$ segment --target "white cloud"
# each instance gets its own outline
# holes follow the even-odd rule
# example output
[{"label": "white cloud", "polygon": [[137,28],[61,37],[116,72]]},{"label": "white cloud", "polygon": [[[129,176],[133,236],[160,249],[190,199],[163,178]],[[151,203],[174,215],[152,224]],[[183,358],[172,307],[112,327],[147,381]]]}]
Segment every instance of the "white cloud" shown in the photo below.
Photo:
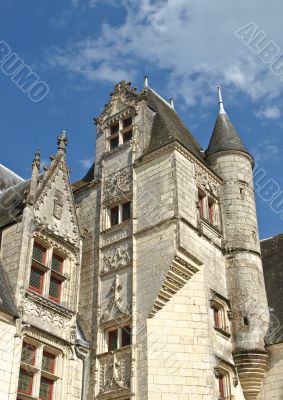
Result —
[{"label": "white cloud", "polygon": [[256,147],[252,148],[252,153],[254,158],[256,162],[260,162],[267,161],[272,159],[276,159],[279,155],[280,152],[278,146],[270,141],[271,140],[267,140],[258,144]]},{"label": "white cloud", "polygon": [[283,40],[281,32],[282,1],[273,0],[272,7],[265,0],[252,0],[248,2],[242,0],[232,3],[225,0],[166,0],[121,0],[120,7],[124,7],[125,18],[118,26],[106,24],[102,26],[100,37],[86,38],[70,46],[69,49],[57,50],[52,56],[54,66],[61,66],[73,73],[79,74],[88,80],[106,80],[115,82],[121,79],[133,79],[138,73],[144,75],[149,68],[154,67],[168,71],[170,78],[164,85],[170,91],[169,95],[181,96],[187,104],[194,104],[197,97],[204,105],[209,102],[217,84],[221,83],[228,88],[230,97],[236,92],[242,92],[255,102],[263,98],[268,100],[277,96],[282,91],[280,79],[271,72],[266,64],[262,61],[235,36],[235,31],[253,21],[283,50]]},{"label": "white cloud", "polygon": [[256,113],[256,116],[263,119],[270,119],[274,120],[279,118],[281,115],[281,113],[279,107],[275,105],[270,105],[266,106],[262,106]]},{"label": "white cloud", "polygon": [[87,169],[90,168],[93,163],[93,159],[82,159],[78,161],[80,162],[80,163],[83,167],[83,168]]}]

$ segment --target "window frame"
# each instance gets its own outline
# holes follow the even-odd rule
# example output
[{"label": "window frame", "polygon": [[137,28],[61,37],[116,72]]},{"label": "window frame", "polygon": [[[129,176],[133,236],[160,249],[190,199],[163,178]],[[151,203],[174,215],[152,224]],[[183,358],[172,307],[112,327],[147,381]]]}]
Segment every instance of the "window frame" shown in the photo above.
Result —
[{"label": "window frame", "polygon": [[[35,356],[34,358],[35,362],[27,363],[23,361],[21,355],[17,392],[17,399],[27,398],[24,396],[30,396],[33,398],[37,398],[40,400],[46,400],[46,398],[40,396],[40,389],[42,380],[48,381],[51,385],[51,389],[48,395],[48,400],[55,400],[61,398],[58,390],[55,391],[56,382],[60,380],[61,376],[58,374],[61,372],[62,360],[62,354],[58,349],[54,348],[47,344],[28,337],[23,337],[22,353],[23,355],[24,346],[28,345],[35,349]],[[26,391],[19,389],[20,377],[21,372],[22,374],[30,375],[29,387],[28,391]],[[51,360],[50,369],[44,369],[44,355],[48,355]]]},{"label": "window frame", "polygon": [[[107,351],[108,352],[118,351],[119,350],[132,345],[132,328],[131,324],[127,323],[129,324],[125,324],[118,326],[109,328],[105,330],[105,335]],[[116,332],[117,336],[117,339],[116,348],[110,349],[110,334],[114,332]],[[123,336],[123,332],[124,332],[126,331],[129,336],[128,339],[129,344],[125,344]]]},{"label": "window frame", "polygon": [[[63,274],[65,268],[66,258],[56,247],[50,246],[35,238],[33,242],[32,255],[28,288],[32,292],[42,296],[55,303],[60,304],[62,303],[62,290],[63,282],[68,278]],[[45,264],[43,264],[33,258],[33,252],[35,246],[45,249]],[[31,285],[31,279],[33,269],[40,274],[40,288],[37,288]],[[58,294],[57,298],[51,295],[50,294],[51,281],[56,281],[59,287]],[[59,261],[59,271],[53,267],[53,261],[56,257]]]},{"label": "window frame", "polygon": [[[133,126],[134,116],[133,112],[128,113],[130,114],[123,115],[123,114],[118,117],[113,121],[111,123],[107,129],[107,146],[109,151],[112,151],[124,144],[127,143],[131,142],[131,141],[133,137]],[[124,125],[124,121],[130,120],[131,118],[131,123],[125,126]],[[112,128],[116,126],[118,126],[118,130],[117,130],[113,132]],[[114,147],[112,143],[117,140],[118,140]],[[130,135],[131,136],[127,138],[127,134],[128,136]]]},{"label": "window frame", "polygon": [[210,306],[212,310],[213,314],[213,326],[215,330],[228,338],[231,338],[230,315],[231,308],[229,300],[212,290],[211,289],[212,295],[210,302]]},{"label": "window frame", "polygon": [[[118,225],[131,220],[132,218],[132,202],[128,200],[124,201],[123,201],[117,204],[117,203],[109,207],[108,212],[109,227],[111,228]],[[117,223],[113,224],[113,220],[112,211],[113,210],[116,209],[117,215]],[[129,208],[129,218],[125,218],[125,210],[124,208],[127,204]]]}]

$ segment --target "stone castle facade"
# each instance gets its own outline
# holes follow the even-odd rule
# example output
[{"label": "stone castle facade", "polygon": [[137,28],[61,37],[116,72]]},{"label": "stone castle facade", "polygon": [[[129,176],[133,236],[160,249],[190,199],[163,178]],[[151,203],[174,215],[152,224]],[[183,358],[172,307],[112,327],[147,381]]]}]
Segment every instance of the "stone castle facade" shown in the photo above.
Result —
[{"label": "stone castle facade", "polygon": [[0,279],[0,400],[32,399],[51,400],[215,400],[256,400],[283,399],[283,363],[280,302],[274,294],[274,278],[279,291],[281,281],[277,266],[282,265],[281,236],[273,251],[274,239],[263,242],[263,269],[257,222],[253,183],[253,159],[244,146],[224,109],[219,90],[219,112],[208,148],[204,152],[181,121],[173,107],[146,84],[140,93],[124,81],[116,85],[109,102],[95,122],[97,127],[95,163],[83,179],[71,184],[66,159],[67,136],[64,131],[58,138],[58,153],[51,157],[51,165],[40,172],[40,156],[37,152],[33,161],[31,179],[25,181],[4,166],[0,166],[0,236],[1,240]]}]

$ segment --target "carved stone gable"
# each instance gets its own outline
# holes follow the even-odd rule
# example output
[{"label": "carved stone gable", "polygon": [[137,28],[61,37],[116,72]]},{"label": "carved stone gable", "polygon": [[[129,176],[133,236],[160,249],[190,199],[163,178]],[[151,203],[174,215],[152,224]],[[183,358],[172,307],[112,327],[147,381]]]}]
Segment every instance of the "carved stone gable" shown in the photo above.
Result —
[{"label": "carved stone gable", "polygon": [[[72,195],[69,182],[67,170],[64,161],[60,161],[52,173],[44,179],[38,189],[40,193],[35,203],[34,210],[35,220],[39,226],[74,245],[79,246],[79,232]],[[49,170],[45,173],[48,174]]]},{"label": "carved stone gable", "polygon": [[145,92],[137,93],[135,89],[131,88],[131,84],[123,81],[116,85],[113,93],[111,93],[111,98],[109,102],[105,106],[104,110],[101,114],[96,120],[96,124],[100,125],[106,121],[106,119],[128,107],[132,107],[138,112],[138,104],[142,99],[146,99],[146,95]]}]

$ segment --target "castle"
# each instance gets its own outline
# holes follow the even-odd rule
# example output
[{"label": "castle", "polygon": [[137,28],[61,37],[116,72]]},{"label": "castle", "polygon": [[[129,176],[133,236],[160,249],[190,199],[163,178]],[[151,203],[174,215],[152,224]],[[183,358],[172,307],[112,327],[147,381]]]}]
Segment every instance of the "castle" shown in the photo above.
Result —
[{"label": "castle", "polygon": [[141,93],[124,81],[117,84],[101,115],[96,120],[96,148],[95,163],[83,179],[71,184],[66,159],[67,134],[63,131],[58,138],[58,151],[41,173],[39,152],[35,153],[30,180],[24,180],[1,164],[0,173],[0,400],[106,400],[110,399],[125,400],[258,400],[283,399],[283,371],[282,302],[279,296],[282,285],[282,263],[283,235],[259,242],[253,183],[253,158],[243,144],[225,111],[219,88],[219,111],[208,148],[204,151],[175,112],[173,102],[164,99],[150,87],[147,79]]}]

